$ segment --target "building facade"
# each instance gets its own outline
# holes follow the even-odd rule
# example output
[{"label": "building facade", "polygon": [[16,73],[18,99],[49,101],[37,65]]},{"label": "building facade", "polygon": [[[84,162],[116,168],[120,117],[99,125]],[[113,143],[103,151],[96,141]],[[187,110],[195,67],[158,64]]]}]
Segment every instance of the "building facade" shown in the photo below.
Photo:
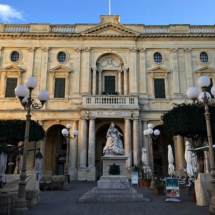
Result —
[{"label": "building facade", "polygon": [[[208,75],[213,83],[215,82],[215,26],[170,25],[162,26],[148,26],[141,24],[121,24],[119,15],[100,16],[100,23],[94,24],[59,25],[43,24],[0,24],[0,120],[15,119],[25,119],[25,113],[14,93],[14,88],[20,84],[24,84],[25,79],[31,75],[38,79],[38,85],[33,92],[34,98],[41,89],[49,90],[50,99],[41,110],[32,110],[32,118],[42,124],[46,132],[46,139],[37,143],[29,143],[29,148],[40,147],[43,156],[42,167],[43,174],[63,174],[66,154],[66,143],[60,131],[69,123],[80,132],[78,137],[71,141],[69,171],[71,180],[94,180],[102,176],[102,150],[106,141],[106,133],[112,120],[123,135],[122,139],[128,160],[126,164],[128,169],[140,162],[142,146],[150,151],[149,143],[143,132],[147,127],[147,123],[153,123],[155,127],[161,131],[161,136],[153,143],[155,170],[159,173],[167,174],[167,145],[171,144],[174,149],[176,171],[178,175],[182,175],[184,167],[184,140],[181,136],[173,137],[167,137],[162,131],[161,115],[171,109],[174,103],[188,102],[186,92],[189,87],[196,86],[196,79],[202,75]],[[29,171],[34,168],[34,156],[29,154],[27,166]]]}]

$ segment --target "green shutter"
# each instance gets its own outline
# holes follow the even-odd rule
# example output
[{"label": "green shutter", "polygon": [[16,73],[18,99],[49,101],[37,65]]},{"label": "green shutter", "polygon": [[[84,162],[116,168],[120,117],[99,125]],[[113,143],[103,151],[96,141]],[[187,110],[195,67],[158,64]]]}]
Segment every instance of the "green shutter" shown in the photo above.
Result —
[{"label": "green shutter", "polygon": [[105,93],[114,94],[115,94],[115,76],[105,76]]},{"label": "green shutter", "polygon": [[5,97],[15,97],[15,93],[14,91],[17,85],[17,78],[7,78],[6,84],[6,88]]},{"label": "green shutter", "polygon": [[55,87],[54,94],[54,98],[64,98],[65,96],[65,78],[56,78],[55,81]]},{"label": "green shutter", "polygon": [[164,79],[154,79],[154,84],[155,98],[165,98],[165,83]]}]

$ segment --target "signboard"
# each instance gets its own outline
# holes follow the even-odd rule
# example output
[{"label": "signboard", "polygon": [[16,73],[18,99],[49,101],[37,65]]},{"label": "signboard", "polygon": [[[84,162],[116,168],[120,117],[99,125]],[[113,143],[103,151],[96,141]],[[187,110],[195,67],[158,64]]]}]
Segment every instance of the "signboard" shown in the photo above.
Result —
[{"label": "signboard", "polygon": [[178,198],[180,196],[179,183],[179,179],[177,178],[166,178],[166,196],[170,198]]},{"label": "signboard", "polygon": [[133,184],[137,184],[138,186],[138,172],[131,172],[131,187],[132,185]]}]

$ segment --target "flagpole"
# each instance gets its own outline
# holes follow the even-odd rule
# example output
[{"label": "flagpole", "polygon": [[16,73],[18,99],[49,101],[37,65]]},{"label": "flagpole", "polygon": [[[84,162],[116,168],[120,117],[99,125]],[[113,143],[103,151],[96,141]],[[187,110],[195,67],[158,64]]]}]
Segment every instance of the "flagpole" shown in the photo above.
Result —
[{"label": "flagpole", "polygon": [[111,15],[111,0],[109,0],[109,15]]}]

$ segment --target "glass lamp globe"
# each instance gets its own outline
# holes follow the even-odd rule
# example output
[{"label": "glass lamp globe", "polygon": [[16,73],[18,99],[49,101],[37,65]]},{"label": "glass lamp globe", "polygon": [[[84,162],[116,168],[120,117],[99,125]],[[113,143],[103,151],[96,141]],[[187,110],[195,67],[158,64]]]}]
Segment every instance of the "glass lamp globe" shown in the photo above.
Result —
[{"label": "glass lamp globe", "polygon": [[158,136],[159,134],[160,136],[160,131],[157,129],[154,130],[154,135]]},{"label": "glass lamp globe", "polygon": [[148,124],[148,128],[153,128],[153,124]]},{"label": "glass lamp globe", "polygon": [[[200,100],[198,101],[204,102],[203,97],[204,99],[204,92],[201,92],[199,95],[198,99]],[[211,97],[210,93],[206,92],[206,95],[209,100],[211,99]]]},{"label": "glass lamp globe", "polygon": [[144,135],[148,135],[148,134],[147,130],[144,130],[143,133]]},{"label": "glass lamp globe", "polygon": [[210,84],[210,78],[207,76],[201,76],[197,81],[198,85],[201,87],[208,87]]},{"label": "glass lamp globe", "polygon": [[187,94],[186,92],[188,98],[192,100],[193,99],[194,99],[198,98],[199,94],[199,90],[195,87],[191,87],[187,90]]},{"label": "glass lamp globe", "polygon": [[213,85],[213,87],[211,89],[211,93],[214,97],[215,95],[215,85]]},{"label": "glass lamp globe", "polygon": [[72,125],[71,124],[67,124],[66,127],[67,129],[71,129],[72,127]]},{"label": "glass lamp globe", "polygon": [[148,128],[147,131],[148,134],[152,134],[153,133],[153,129],[152,128]]},{"label": "glass lamp globe", "polygon": [[78,130],[73,130],[73,136],[77,136],[78,134]]},{"label": "glass lamp globe", "polygon": [[62,128],[62,134],[65,136],[67,136],[69,132],[68,131],[65,127],[63,130]]},{"label": "glass lamp globe", "polygon": [[34,77],[28,77],[25,81],[26,86],[29,88],[33,88],[34,89],[37,85],[37,79]]},{"label": "glass lamp globe", "polygon": [[26,95],[22,101],[22,103],[27,103],[28,101],[29,94],[28,96],[27,94],[27,97]]},{"label": "glass lamp globe", "polygon": [[24,85],[20,85],[16,87],[15,90],[15,95],[18,97],[22,97],[20,98],[24,97],[23,98],[27,96],[28,95],[28,91],[27,87],[23,86]]},{"label": "glass lamp globe", "polygon": [[48,91],[44,90],[42,90],[37,94],[37,98],[41,101],[45,102],[49,99],[49,95]]}]

